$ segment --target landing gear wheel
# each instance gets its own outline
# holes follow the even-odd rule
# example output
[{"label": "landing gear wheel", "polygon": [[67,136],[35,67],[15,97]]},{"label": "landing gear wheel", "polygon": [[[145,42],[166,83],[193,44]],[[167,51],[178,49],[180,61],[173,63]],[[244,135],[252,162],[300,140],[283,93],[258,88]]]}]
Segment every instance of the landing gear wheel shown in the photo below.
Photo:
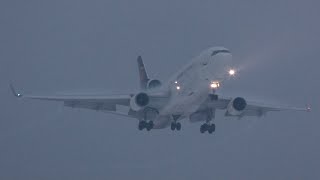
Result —
[{"label": "landing gear wheel", "polygon": [[148,124],[151,129],[155,128],[154,127],[154,122],[152,121],[151,120]]},{"label": "landing gear wheel", "polygon": [[212,124],[208,126],[208,130],[209,134],[212,134],[215,130],[215,124]]},{"label": "landing gear wheel", "polygon": [[214,132],[215,132],[216,126],[217,125],[213,124],[212,123],[211,128],[213,131]]},{"label": "landing gear wheel", "polygon": [[211,134],[213,133],[213,131],[211,127],[208,129],[208,133]]},{"label": "landing gear wheel", "polygon": [[138,128],[141,132],[145,127],[146,122],[144,121],[140,121],[138,127]]},{"label": "landing gear wheel", "polygon": [[149,130],[153,129],[154,125],[153,121],[148,121],[150,122],[146,123],[146,127],[147,131],[151,131]]},{"label": "landing gear wheel", "polygon": [[200,130],[201,133],[205,133],[206,131],[206,124],[202,124],[204,125],[201,125]]},{"label": "landing gear wheel", "polygon": [[181,123],[176,123],[176,130],[180,131],[181,129]]},{"label": "landing gear wheel", "polygon": [[144,128],[139,122],[138,128],[141,132]]},{"label": "landing gear wheel", "polygon": [[140,121],[138,127],[138,128],[140,131],[144,129],[145,127],[147,131],[149,131],[154,128],[154,124],[153,121],[145,122],[147,121]]},{"label": "landing gear wheel", "polygon": [[180,131],[181,129],[181,123],[173,122],[171,124],[171,130],[174,131],[175,130]]},{"label": "landing gear wheel", "polygon": [[215,132],[215,127],[216,129],[215,124],[210,124],[212,125],[207,124],[203,124],[202,126],[201,124],[200,131],[201,133],[205,133],[207,130],[209,134],[213,134],[211,133]]},{"label": "landing gear wheel", "polygon": [[172,122],[171,125],[171,129],[173,132],[176,128],[176,123]]}]

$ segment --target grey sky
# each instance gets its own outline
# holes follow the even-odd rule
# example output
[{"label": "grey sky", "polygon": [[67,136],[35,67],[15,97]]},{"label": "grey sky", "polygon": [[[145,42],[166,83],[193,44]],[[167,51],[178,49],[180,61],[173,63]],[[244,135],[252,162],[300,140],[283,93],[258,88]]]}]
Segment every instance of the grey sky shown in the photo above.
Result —
[{"label": "grey sky", "polygon": [[[158,1],[142,0],[138,1],[126,0],[74,0],[56,1],[34,0],[0,0],[0,101],[1,105],[0,124],[0,179],[151,179],[264,179],[320,179],[320,158],[319,83],[320,1],[277,0],[261,1],[248,0],[244,1],[230,0],[216,1],[164,0]],[[313,106],[313,113],[273,113],[262,119],[248,118],[241,120],[226,120],[220,114],[216,120],[217,130],[214,136],[199,134],[199,124],[183,123],[183,132],[172,132],[168,129],[145,132],[138,132],[136,121],[93,111],[68,109],[57,103],[18,100],[11,96],[8,87],[9,82],[13,81],[17,87],[25,92],[41,92],[45,93],[68,90],[95,89],[118,90],[129,92],[138,89],[138,77],[135,63],[137,55],[142,55],[150,75],[164,80],[204,49],[214,45],[225,46],[233,52],[235,63],[241,67],[240,76],[234,81],[227,83],[224,94],[249,96],[272,102],[302,106],[310,102]]]}]

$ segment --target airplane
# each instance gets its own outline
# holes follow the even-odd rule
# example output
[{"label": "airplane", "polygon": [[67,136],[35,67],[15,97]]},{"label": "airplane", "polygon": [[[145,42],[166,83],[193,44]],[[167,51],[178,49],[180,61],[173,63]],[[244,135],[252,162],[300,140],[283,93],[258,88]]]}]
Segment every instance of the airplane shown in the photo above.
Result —
[{"label": "airplane", "polygon": [[[207,132],[211,134],[215,131],[216,127],[213,122],[217,110],[223,110],[225,116],[236,117],[240,118],[248,116],[254,116],[259,117],[264,116],[267,112],[292,110],[293,111],[310,111],[311,107],[301,108],[275,106],[261,104],[254,102],[250,102],[242,97],[227,98],[218,96],[217,91],[226,81],[237,75],[237,71],[232,64],[232,55],[230,51],[223,47],[212,47],[205,50],[178,71],[165,83],[157,79],[150,79],[148,75],[141,56],[137,57],[138,68],[140,80],[140,91],[128,94],[115,94],[111,95],[99,94],[59,94],[42,96],[40,95],[24,94],[18,93],[12,84],[10,84],[11,90],[15,97],[43,100],[63,102],[64,106],[74,108],[82,108],[114,114],[136,119],[138,120],[138,130],[144,130],[161,129],[170,127],[172,131],[180,131],[182,128],[180,121],[187,120],[191,122],[204,122],[200,127],[201,134]],[[127,107],[127,110],[120,112],[121,107]]]}]

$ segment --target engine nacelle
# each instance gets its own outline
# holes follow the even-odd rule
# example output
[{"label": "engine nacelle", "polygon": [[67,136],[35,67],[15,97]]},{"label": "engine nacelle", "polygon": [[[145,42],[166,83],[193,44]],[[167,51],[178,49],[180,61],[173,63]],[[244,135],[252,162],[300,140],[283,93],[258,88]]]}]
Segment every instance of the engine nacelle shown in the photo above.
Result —
[{"label": "engine nacelle", "polygon": [[245,109],[247,105],[247,103],[245,99],[241,97],[237,97],[230,101],[229,105],[228,103],[227,111],[227,115],[234,116],[238,116],[242,114]]},{"label": "engine nacelle", "polygon": [[161,81],[156,79],[152,79],[148,81],[146,89],[147,88],[148,89],[152,89],[161,87],[162,85]]},{"label": "engine nacelle", "polygon": [[139,93],[133,96],[130,101],[130,106],[132,110],[137,111],[141,110],[142,109],[148,105],[150,101],[150,100],[149,96],[145,93],[141,92],[142,93]]}]

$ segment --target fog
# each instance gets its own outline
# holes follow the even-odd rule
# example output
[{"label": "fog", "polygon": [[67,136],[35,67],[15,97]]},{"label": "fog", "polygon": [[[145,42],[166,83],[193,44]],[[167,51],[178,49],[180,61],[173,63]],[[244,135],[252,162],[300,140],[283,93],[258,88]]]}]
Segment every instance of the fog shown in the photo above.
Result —
[{"label": "fog", "polygon": [[[36,0],[1,0],[0,5],[0,136],[0,179],[155,179],[266,179],[320,179],[319,83],[320,1],[281,0],[259,1],[248,0],[242,1],[231,0],[217,1],[164,0],[160,1],[140,0],[135,1],[125,0],[72,0],[58,1]],[[226,119],[221,111],[215,121],[217,128],[214,135],[200,134],[199,129],[201,124],[191,124],[186,121],[182,123],[182,132],[173,132],[169,129],[138,132],[137,121],[104,113],[79,109],[69,109],[60,103],[15,99],[7,86],[12,81],[21,92],[48,94],[54,92],[91,91],[117,92],[133,92],[139,89],[136,57],[141,54],[150,76],[165,81],[182,66],[205,49],[212,46],[224,46],[232,51],[234,62],[240,69],[238,77],[226,84],[221,93],[231,96],[242,96],[265,102],[270,102],[302,107],[310,103],[313,109],[312,113],[292,112],[271,113],[262,118]]]}]

